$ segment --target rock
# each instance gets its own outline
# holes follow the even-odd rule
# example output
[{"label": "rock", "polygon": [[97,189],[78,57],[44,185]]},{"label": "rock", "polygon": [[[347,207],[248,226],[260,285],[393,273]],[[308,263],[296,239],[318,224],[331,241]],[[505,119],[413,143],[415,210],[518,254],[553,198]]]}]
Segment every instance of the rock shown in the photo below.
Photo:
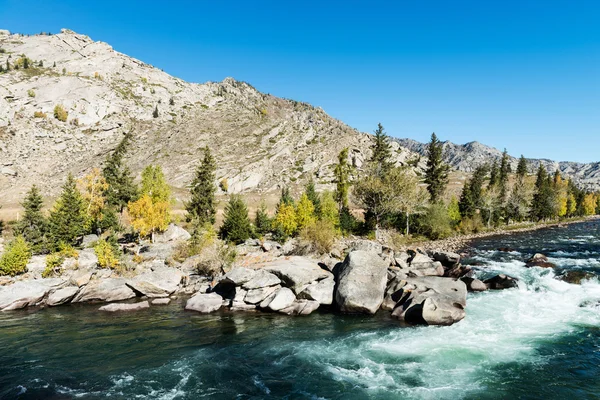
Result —
[{"label": "rock", "polygon": [[402,269],[408,269],[409,267],[409,262],[410,256],[408,253],[404,252],[396,252],[394,255],[394,259],[397,266]]},{"label": "rock", "polygon": [[596,274],[592,272],[579,270],[568,270],[563,273],[557,277],[557,279],[573,284],[581,284],[582,281],[596,278]]},{"label": "rock", "polygon": [[81,287],[89,283],[93,273],[91,271],[85,270],[77,270],[71,275],[70,279],[70,283],[78,287]]},{"label": "rock", "polygon": [[251,311],[255,310],[257,306],[252,304],[248,304],[242,301],[241,302],[235,301],[233,301],[231,305],[231,310],[234,311]]},{"label": "rock", "polygon": [[504,274],[500,274],[493,277],[484,281],[488,288],[494,290],[499,290],[518,287],[518,279],[508,276]]},{"label": "rock", "polygon": [[95,242],[96,242],[100,239],[99,238],[97,235],[93,234],[88,234],[90,235],[85,235],[82,240],[81,245],[84,248],[91,248]]},{"label": "rock", "polygon": [[329,278],[313,283],[307,286],[298,296],[299,299],[303,299],[317,301],[321,305],[331,305],[333,301],[335,282],[333,278]]},{"label": "rock", "polygon": [[31,306],[40,305],[51,290],[58,287],[64,283],[63,279],[53,278],[51,279],[44,279],[25,281],[19,281],[7,286],[0,286],[0,311],[14,310]]},{"label": "rock", "polygon": [[99,308],[99,311],[114,312],[131,311],[135,311],[143,309],[148,309],[150,306],[147,300],[142,302],[132,303],[114,303],[103,306]]},{"label": "rock", "polygon": [[258,304],[265,300],[267,297],[281,288],[282,287],[278,285],[276,286],[263,287],[254,289],[249,289],[243,300],[247,303],[252,304]]},{"label": "rock", "polygon": [[282,282],[277,276],[263,269],[258,270],[250,280],[242,284],[245,289],[250,290],[278,285]]},{"label": "rock", "polygon": [[224,276],[219,283],[228,283],[232,284],[236,286],[241,286],[251,280],[257,275],[257,272],[258,271],[243,267],[235,267]]},{"label": "rock", "polygon": [[388,265],[377,253],[359,250],[350,252],[344,261],[339,273],[337,290],[335,294],[335,300],[341,311],[349,313],[363,313],[374,314],[379,308],[383,301],[387,280],[387,273]]},{"label": "rock", "polygon": [[501,247],[497,249],[497,251],[502,252],[514,252],[515,250],[515,249],[508,247]]},{"label": "rock", "polygon": [[536,253],[535,255],[526,261],[526,267],[531,267],[552,268],[556,268],[556,265],[548,261],[548,257],[540,253]]},{"label": "rock", "polygon": [[467,290],[473,292],[477,292],[486,291],[488,288],[486,284],[480,280],[475,278],[465,277],[460,278],[460,280],[464,282],[467,286]]},{"label": "rock", "polygon": [[293,256],[276,260],[265,265],[264,269],[269,272],[275,275],[282,281],[284,286],[291,288],[297,294],[303,291],[310,283],[328,278],[333,278],[333,274],[323,269],[313,260],[303,257]]},{"label": "rock", "polygon": [[248,291],[240,287],[236,287],[235,292],[235,294],[232,300],[234,301],[232,302],[243,303]]},{"label": "rock", "polygon": [[293,239],[288,239],[283,245],[281,248],[281,253],[285,255],[293,253],[297,245],[297,240],[292,238]]},{"label": "rock", "polygon": [[99,280],[95,279],[82,288],[72,301],[73,303],[80,302],[97,301],[108,302],[121,301],[133,298],[136,296],[134,291],[126,284],[126,279],[120,278],[108,278]]},{"label": "rock", "polygon": [[202,313],[208,313],[216,311],[220,309],[223,302],[223,298],[219,295],[215,293],[210,293],[208,294],[197,294],[189,299],[186,304],[185,309],[190,310],[196,311]]},{"label": "rock", "polygon": [[410,273],[416,276],[443,276],[445,272],[443,265],[439,261],[430,261],[424,262],[411,262],[409,269]]},{"label": "rock", "polygon": [[45,303],[49,306],[56,306],[61,305],[67,303],[72,300],[74,296],[78,293],[80,287],[74,286],[69,286],[64,288],[56,290],[49,295]]},{"label": "rock", "polygon": [[169,259],[172,255],[174,250],[174,246],[173,242],[167,242],[165,243],[155,243],[149,244],[140,248],[139,255],[145,260],[161,259],[164,260]]},{"label": "rock", "polygon": [[286,308],[292,305],[296,299],[295,293],[287,287],[283,287],[276,291],[273,299],[269,303],[267,307],[273,311],[278,311]]},{"label": "rock", "polygon": [[453,267],[449,269],[445,270],[444,276],[456,279],[463,277],[472,275],[473,273],[472,268],[469,266],[464,266],[460,264],[458,264]]},{"label": "rock", "polygon": [[463,319],[465,315],[467,288],[464,282],[442,277],[422,277],[418,278],[407,278],[405,287],[401,289],[394,295],[400,298],[391,316],[412,324],[443,325],[450,325]]},{"label": "rock", "polygon": [[421,250],[417,249],[412,249],[407,252],[410,256],[409,263],[411,266],[414,262],[415,264],[426,263],[430,263],[434,261],[428,255],[424,254]]},{"label": "rock", "polygon": [[43,273],[46,268],[46,256],[36,255],[38,256],[32,256],[27,265],[27,272],[37,279],[41,278]]},{"label": "rock", "polygon": [[318,309],[319,305],[318,301],[304,300],[297,300],[290,306],[286,308],[279,310],[279,312],[284,314],[291,315],[308,315]]},{"label": "rock", "polygon": [[127,285],[136,291],[148,297],[154,298],[157,297],[167,297],[177,290],[182,280],[183,274],[177,269],[163,266],[154,269],[153,271],[144,273],[133,278],[127,281]]},{"label": "rock", "polygon": [[184,229],[174,224],[170,224],[165,232],[161,233],[162,234],[155,235],[154,242],[157,243],[164,243],[178,241],[185,241],[191,238],[191,234]]},{"label": "rock", "polygon": [[166,305],[170,304],[171,300],[170,298],[156,298],[151,301],[152,306],[153,305]]},{"label": "rock", "polygon": [[361,239],[354,240],[349,246],[348,252],[357,251],[373,252],[377,254],[377,255],[381,255],[383,251],[383,247],[380,243],[373,241]]},{"label": "rock", "polygon": [[94,249],[85,249],[80,251],[78,256],[77,263],[79,269],[93,269],[97,268],[98,262],[98,258],[95,253]]},{"label": "rock", "polygon": [[455,266],[459,263],[461,258],[459,254],[453,252],[437,251],[432,251],[428,254],[432,259],[436,261],[441,262],[444,267],[451,268]]},{"label": "rock", "polygon": [[259,307],[264,309],[268,307],[270,303],[275,297],[277,294],[278,290],[277,290],[265,298],[259,305]]}]

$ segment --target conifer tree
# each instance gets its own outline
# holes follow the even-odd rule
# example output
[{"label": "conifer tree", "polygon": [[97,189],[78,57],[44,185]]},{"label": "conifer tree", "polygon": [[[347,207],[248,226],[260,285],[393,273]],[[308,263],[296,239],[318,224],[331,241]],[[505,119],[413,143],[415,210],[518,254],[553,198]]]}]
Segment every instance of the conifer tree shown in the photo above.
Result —
[{"label": "conifer tree", "polygon": [[27,194],[22,204],[24,212],[23,218],[19,221],[15,228],[16,235],[20,235],[29,243],[31,250],[35,253],[44,253],[47,249],[46,235],[48,228],[48,224],[42,211],[43,199],[36,185],[33,185]]},{"label": "conifer tree", "polygon": [[527,161],[523,155],[521,155],[517,168],[516,172],[517,178],[523,178],[527,175],[528,169],[528,165]]},{"label": "conifer tree", "polygon": [[311,177],[307,184],[305,188],[305,193],[312,204],[313,204],[314,208],[315,215],[320,215],[321,211],[321,199],[318,193],[316,192],[315,185],[313,178]]},{"label": "conifer tree", "polygon": [[553,208],[552,189],[550,183],[551,182],[550,178],[547,174],[543,164],[540,164],[537,174],[535,185],[535,192],[532,200],[531,209],[531,218],[537,221],[550,218],[553,216]]},{"label": "conifer tree", "polygon": [[470,180],[465,183],[459,202],[459,206],[460,212],[463,217],[472,217],[482,206],[483,192],[483,188],[487,172],[487,166],[483,165],[476,168]]},{"label": "conifer tree", "polygon": [[230,198],[228,203],[225,208],[224,221],[220,231],[220,236],[225,240],[238,244],[243,242],[253,236],[252,228],[248,214],[248,210],[246,205],[241,196],[237,195],[232,195]]},{"label": "conifer tree", "polygon": [[499,181],[499,170],[498,165],[496,161],[494,161],[490,169],[490,175],[489,180],[488,187],[493,187],[497,185]]},{"label": "conifer tree", "polygon": [[127,133],[113,152],[107,158],[102,173],[107,184],[108,188],[105,193],[107,205],[117,211],[122,213],[124,209],[129,203],[137,198],[138,192],[134,179],[128,167],[124,164],[123,160],[129,148],[131,140],[131,134]]},{"label": "conifer tree", "polygon": [[280,205],[285,205],[294,207],[294,200],[291,194],[289,187],[283,187],[281,193],[280,199],[278,205],[278,209]]},{"label": "conifer tree", "polygon": [[375,138],[372,148],[372,156],[370,161],[374,164],[376,173],[380,175],[385,174],[392,167],[391,158],[391,147],[388,136],[385,132],[383,127],[380,122],[377,128],[374,132]]},{"label": "conifer tree", "polygon": [[336,187],[335,198],[339,206],[340,210],[348,208],[348,199],[349,183],[350,167],[347,162],[348,156],[348,148],[345,148],[339,153],[338,158],[338,162],[335,168],[334,172]]},{"label": "conifer tree", "polygon": [[268,214],[266,203],[262,200],[259,207],[256,211],[255,218],[255,223],[254,221],[256,233],[263,235],[268,233],[271,229],[272,224],[271,219]]},{"label": "conifer tree", "polygon": [[433,203],[437,203],[441,201],[447,185],[448,183],[448,173],[449,167],[443,161],[443,144],[440,142],[435,133],[433,133],[428,147],[428,156],[427,167],[425,173],[425,182],[427,185],[427,189],[430,195],[430,201]]},{"label": "conifer tree", "polygon": [[200,227],[207,223],[215,224],[216,208],[217,201],[215,197],[216,189],[215,181],[216,179],[216,162],[207,145],[204,149],[204,156],[202,161],[197,167],[194,178],[191,184],[191,199],[186,205],[187,217],[188,221],[196,221]]},{"label": "conifer tree", "polygon": [[159,117],[159,113],[158,106],[156,105],[154,110],[153,113],[153,118],[157,118]]},{"label": "conifer tree", "polygon": [[50,213],[49,222],[49,231],[53,248],[57,248],[61,245],[75,245],[79,237],[86,233],[86,217],[84,200],[76,186],[76,182],[72,174],[69,174],[65,183],[61,194]]},{"label": "conifer tree", "polygon": [[508,187],[509,175],[511,172],[511,167],[509,163],[509,159],[506,148],[504,150],[500,164],[499,173],[499,200],[502,205],[506,201],[508,192]]}]

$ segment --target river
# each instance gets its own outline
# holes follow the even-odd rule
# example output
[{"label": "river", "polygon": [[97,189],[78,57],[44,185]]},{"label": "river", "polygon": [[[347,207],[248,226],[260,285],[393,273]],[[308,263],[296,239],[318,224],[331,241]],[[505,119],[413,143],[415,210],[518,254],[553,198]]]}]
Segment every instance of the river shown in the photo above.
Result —
[{"label": "river", "polygon": [[[551,399],[600,398],[600,282],[594,278],[578,286],[555,279],[563,270],[578,269],[600,273],[600,225],[594,221],[570,226],[478,240],[470,257],[463,261],[475,265],[481,278],[502,272],[520,279],[519,288],[500,291],[469,294],[466,319],[450,327],[401,327],[384,312],[374,316],[346,316],[323,312],[304,317],[291,317],[262,313],[224,312],[206,315],[183,311],[183,299],[129,314],[108,315],[97,311],[99,305],[73,305],[45,309],[0,313],[0,398],[5,399],[334,399]],[[558,269],[524,268],[524,259],[536,252],[546,253]],[[500,247],[511,247],[513,252],[495,251]]]}]

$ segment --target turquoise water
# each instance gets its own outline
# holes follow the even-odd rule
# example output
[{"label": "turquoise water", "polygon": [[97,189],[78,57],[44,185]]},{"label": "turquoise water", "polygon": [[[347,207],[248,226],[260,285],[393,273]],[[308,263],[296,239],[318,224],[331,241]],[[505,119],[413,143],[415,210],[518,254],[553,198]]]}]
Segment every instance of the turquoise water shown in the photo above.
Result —
[{"label": "turquoise water", "polygon": [[[323,312],[304,317],[290,317],[273,314],[223,312],[205,316],[183,311],[183,300],[129,314],[107,315],[97,311],[98,305],[72,305],[49,309],[0,313],[0,399],[264,399],[399,399],[500,399],[511,398],[534,399],[600,398],[600,283],[595,279],[576,286],[554,279],[564,269],[581,269],[600,273],[600,229],[598,223],[585,223],[570,227],[482,240],[475,245],[477,249],[466,262],[476,264],[481,277],[504,272],[522,279],[518,289],[469,295],[466,319],[450,327],[400,327],[383,312],[374,317],[336,315]],[[559,267],[556,271],[523,268],[523,260],[533,252],[545,252]],[[498,247],[512,247],[516,252],[502,253],[494,250]]]}]

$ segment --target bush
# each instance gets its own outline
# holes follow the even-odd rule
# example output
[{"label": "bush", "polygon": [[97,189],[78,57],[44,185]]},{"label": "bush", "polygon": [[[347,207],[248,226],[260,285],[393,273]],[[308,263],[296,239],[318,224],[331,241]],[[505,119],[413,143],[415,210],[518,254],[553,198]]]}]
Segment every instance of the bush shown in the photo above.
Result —
[{"label": "bush", "polygon": [[27,264],[32,254],[28,244],[22,236],[19,236],[9,243],[6,248],[0,259],[0,275],[7,275],[14,276],[26,272],[27,268]]},{"label": "bush", "polygon": [[317,221],[303,228],[300,233],[300,238],[301,242],[300,247],[304,247],[309,249],[311,253],[315,252],[319,254],[325,254],[330,252],[335,242],[338,232],[333,224],[328,221],[320,220],[322,221]]},{"label": "bush", "polygon": [[95,244],[94,249],[95,253],[98,258],[98,263],[101,268],[105,268],[116,269],[120,267],[120,263],[118,255],[118,251],[115,246],[105,239],[101,239]]},{"label": "bush", "polygon": [[220,181],[219,186],[223,192],[227,193],[228,191],[228,182],[227,178],[224,178]]},{"label": "bush", "polygon": [[68,117],[68,113],[64,108],[62,105],[59,104],[55,106],[54,111],[54,117],[58,120],[62,122],[66,122]]},{"label": "bush", "polygon": [[465,218],[460,222],[459,227],[460,232],[464,234],[478,233],[484,230],[484,225],[480,214],[475,214],[471,217]]},{"label": "bush", "polygon": [[271,219],[268,214],[266,205],[264,201],[259,205],[261,206],[256,210],[254,223],[255,227],[255,230],[258,235],[264,235],[271,231],[272,223]]},{"label": "bush", "polygon": [[27,93],[29,97],[34,98],[35,98],[36,95],[33,89],[29,89]]},{"label": "bush", "polygon": [[65,260],[65,257],[59,253],[54,253],[46,256],[46,267],[42,274],[42,278],[47,278],[52,276],[59,275],[62,269],[62,265]]},{"label": "bush", "polygon": [[34,118],[45,118],[43,119],[47,118],[47,114],[41,111],[35,111],[34,114]]},{"label": "bush", "polygon": [[276,234],[280,239],[284,239],[296,233],[298,226],[296,216],[296,212],[294,206],[290,204],[283,203],[278,206],[277,213],[273,222],[273,228]]},{"label": "bush", "polygon": [[436,240],[448,237],[452,234],[452,223],[446,207],[442,204],[431,204],[427,210],[419,219],[421,232],[430,239]]}]

